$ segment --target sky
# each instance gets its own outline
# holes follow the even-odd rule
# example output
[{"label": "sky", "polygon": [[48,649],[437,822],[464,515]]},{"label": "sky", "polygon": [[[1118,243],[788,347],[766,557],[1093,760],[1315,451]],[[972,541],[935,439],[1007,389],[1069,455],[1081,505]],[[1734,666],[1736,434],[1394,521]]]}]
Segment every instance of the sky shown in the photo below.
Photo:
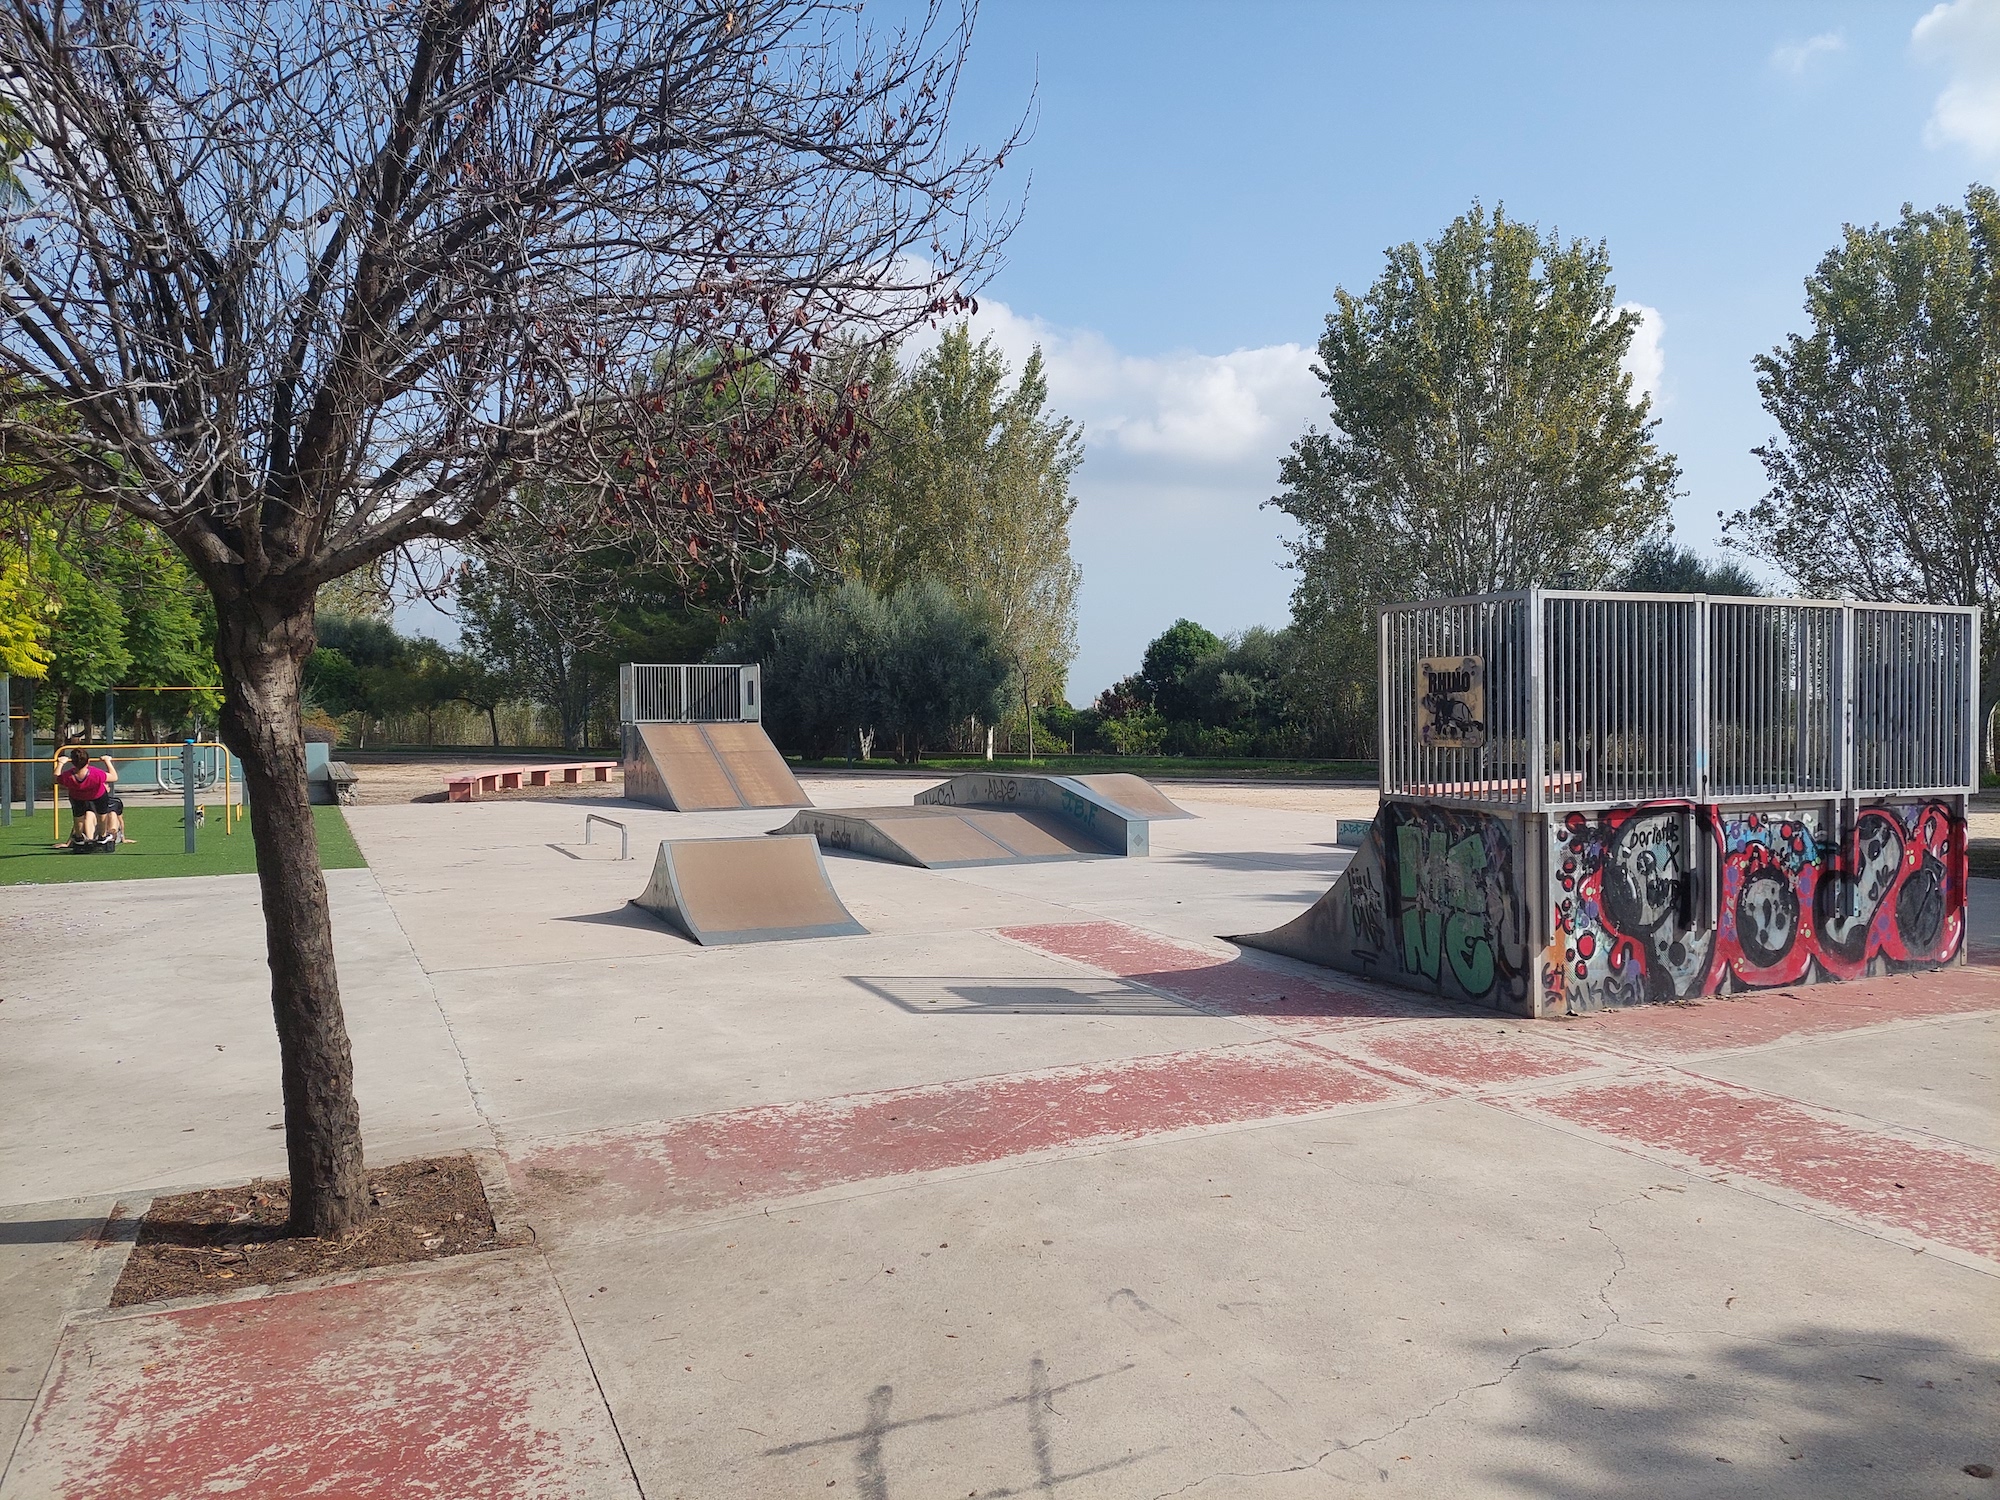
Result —
[{"label": "sky", "polygon": [[[1364,293],[1391,245],[1430,239],[1476,199],[1548,230],[1607,243],[1618,297],[1646,320],[1629,365],[1655,398],[1660,440],[1684,468],[1676,538],[1712,551],[1718,516],[1754,502],[1764,485],[1752,448],[1770,435],[1750,360],[1803,327],[1803,282],[1843,229],[1956,200],[2000,165],[2000,0],[1923,4],[1315,4],[990,0],[979,17],[954,119],[962,141],[999,143],[1025,115],[1032,134],[999,179],[1024,212],[975,320],[1017,362],[1038,345],[1047,360],[1052,407],[1084,424],[1072,542],[1083,577],[1070,700],[1080,705],[1137,667],[1147,641],[1182,616],[1222,633],[1288,620],[1287,522],[1262,504],[1276,491],[1278,458],[1326,410],[1310,365],[1337,287]],[[870,0],[865,15],[890,26],[912,13],[906,0]]]}]

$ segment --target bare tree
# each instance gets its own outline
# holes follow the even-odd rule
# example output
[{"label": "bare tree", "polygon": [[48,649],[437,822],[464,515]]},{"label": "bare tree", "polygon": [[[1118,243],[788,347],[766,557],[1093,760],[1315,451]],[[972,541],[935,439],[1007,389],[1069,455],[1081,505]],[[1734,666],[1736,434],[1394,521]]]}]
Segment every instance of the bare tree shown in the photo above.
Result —
[{"label": "bare tree", "polygon": [[[613,537],[675,559],[781,555],[812,522],[815,496],[856,456],[860,389],[826,390],[813,361],[822,340],[880,341],[963,306],[1009,224],[985,207],[1005,150],[963,151],[946,142],[949,107],[970,34],[970,12],[878,38],[844,4],[789,0],[0,0],[0,73],[31,145],[17,163],[29,199],[0,209],[0,504],[122,507],[172,538],[214,596],[225,697],[222,736],[242,759],[251,802],[279,1039],[295,1233],[342,1234],[363,1214],[362,1139],[303,770],[298,691],[320,586],[384,557],[473,540],[497,517],[523,511],[553,539]],[[559,513],[523,497],[563,495]]]}]

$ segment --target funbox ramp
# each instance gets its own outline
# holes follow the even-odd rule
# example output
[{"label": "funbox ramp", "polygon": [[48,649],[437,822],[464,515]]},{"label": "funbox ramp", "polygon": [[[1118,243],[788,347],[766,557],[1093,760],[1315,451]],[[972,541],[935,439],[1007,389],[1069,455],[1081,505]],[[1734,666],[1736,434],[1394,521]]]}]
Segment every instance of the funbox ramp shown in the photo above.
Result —
[{"label": "funbox ramp", "polygon": [[830,885],[817,842],[811,838],[756,835],[740,838],[662,841],[647,888],[632,902],[703,946],[790,940],[864,934],[867,930],[853,918]]},{"label": "funbox ramp", "polygon": [[1099,851],[1128,856],[1146,856],[1149,852],[1149,824],[1154,818],[1191,817],[1137,776],[1117,775],[1084,778],[1031,774],[1021,775],[980,772],[958,775],[915,796],[918,806],[1028,810],[1056,816],[1102,846]]},{"label": "funbox ramp", "polygon": [[627,724],[623,758],[626,796],[676,811],[700,811],[807,806],[811,802],[760,724],[752,722],[684,723]]},{"label": "funbox ramp", "polygon": [[1033,809],[1014,810],[923,806],[893,806],[876,808],[803,810],[777,833],[783,835],[808,834],[825,847],[929,869],[1098,857],[1114,853],[1075,825],[1055,815]]},{"label": "funbox ramp", "polygon": [[779,833],[812,833],[824,846],[925,868],[939,868],[1148,854],[1150,818],[1191,816],[1133,775],[1086,778],[976,773],[955,777],[918,795],[911,806],[845,809],[813,808],[800,812]]}]

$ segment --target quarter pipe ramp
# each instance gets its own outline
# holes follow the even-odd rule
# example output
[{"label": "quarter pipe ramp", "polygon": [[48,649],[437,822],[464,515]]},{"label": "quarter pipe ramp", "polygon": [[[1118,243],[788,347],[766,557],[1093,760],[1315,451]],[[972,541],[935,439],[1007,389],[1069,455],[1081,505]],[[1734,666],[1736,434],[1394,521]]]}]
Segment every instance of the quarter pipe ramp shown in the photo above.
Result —
[{"label": "quarter pipe ramp", "polygon": [[739,944],[865,934],[866,929],[851,916],[828,880],[817,842],[808,837],[756,837],[662,841],[646,890],[632,902],[703,946]]},{"label": "quarter pipe ramp", "polygon": [[626,796],[676,811],[706,811],[751,808],[804,807],[810,801],[760,724],[752,722],[683,723],[649,722],[627,725],[623,760]]}]

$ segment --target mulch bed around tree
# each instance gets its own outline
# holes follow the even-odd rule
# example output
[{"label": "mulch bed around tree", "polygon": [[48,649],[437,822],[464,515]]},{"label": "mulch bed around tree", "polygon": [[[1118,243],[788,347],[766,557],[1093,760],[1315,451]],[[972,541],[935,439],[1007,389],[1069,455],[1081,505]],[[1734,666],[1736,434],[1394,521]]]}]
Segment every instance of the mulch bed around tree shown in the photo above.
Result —
[{"label": "mulch bed around tree", "polygon": [[113,1308],[157,1300],[224,1293],[250,1286],[282,1284],[295,1279],[436,1260],[525,1242],[525,1236],[503,1239],[496,1228],[478,1172],[469,1156],[463,1154],[404,1162],[368,1171],[372,1206],[359,1231],[342,1241],[284,1237],[289,1179],[280,1178],[156,1199],[140,1222],[136,1242],[110,1301]]}]

